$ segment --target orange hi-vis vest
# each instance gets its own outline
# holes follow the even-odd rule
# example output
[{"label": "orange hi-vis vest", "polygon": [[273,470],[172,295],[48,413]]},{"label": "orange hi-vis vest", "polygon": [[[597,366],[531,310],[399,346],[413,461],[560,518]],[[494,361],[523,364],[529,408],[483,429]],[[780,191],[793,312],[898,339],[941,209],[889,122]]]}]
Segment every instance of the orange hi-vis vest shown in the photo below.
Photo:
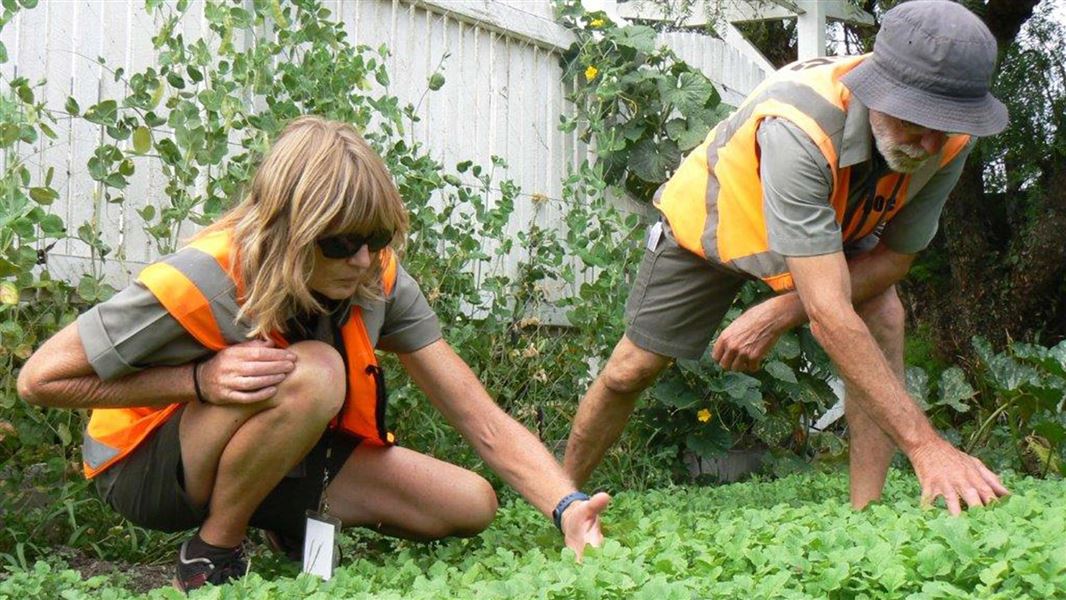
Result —
[{"label": "orange hi-vis vest", "polygon": [[[244,286],[231,268],[231,244],[229,232],[219,232],[202,237],[168,259],[148,266],[138,275],[138,281],[150,290],[173,318],[204,347],[214,352],[247,340],[248,326],[235,320],[238,299],[242,294]],[[362,317],[361,307],[353,304],[347,321],[339,329],[345,352],[343,356],[347,371],[347,396],[345,404],[331,426],[375,445],[393,445],[395,436],[385,428],[386,399],[383,376]],[[83,470],[87,478],[95,477],[130,453],[152,432],[174,414],[181,404],[173,404],[163,407],[141,407],[93,410],[85,434],[83,448]],[[380,254],[384,265],[383,288],[387,296],[391,292],[397,277],[397,259],[390,249]],[[290,343],[276,332],[270,336],[281,348]]]},{"label": "orange hi-vis vest", "polygon": [[845,245],[871,234],[897,214],[927,181],[934,171],[946,165],[964,149],[969,141],[968,135],[950,135],[939,156],[913,175],[888,172],[876,181],[876,194],[883,204],[876,210],[848,211],[850,165],[842,167],[839,161],[851,93],[839,80],[869,55],[835,58],[816,58],[784,67],[758,86],[739,108],[711,131],[705,141],[685,158],[674,175],[657,191],[654,202],[669,224],[679,245],[702,257],[743,274],[761,278],[778,293],[795,287],[783,256],[769,249],[759,168],[761,153],[755,133],[763,120],[772,117],[786,119],[804,131],[818,147],[831,169],[832,190],[830,199]]}]

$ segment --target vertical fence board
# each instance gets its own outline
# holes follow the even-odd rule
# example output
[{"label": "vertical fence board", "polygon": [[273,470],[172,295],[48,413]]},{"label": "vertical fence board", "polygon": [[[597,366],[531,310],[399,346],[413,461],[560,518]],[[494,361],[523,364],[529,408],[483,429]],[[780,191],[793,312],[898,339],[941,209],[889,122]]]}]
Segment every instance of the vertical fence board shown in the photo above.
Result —
[{"label": "vertical fence board", "polygon": [[20,52],[20,33],[23,16],[23,12],[21,10],[4,28],[0,33],[0,42],[2,42],[8,54],[8,60],[0,66],[0,81],[3,82],[4,88],[3,92],[7,93],[7,83],[16,76],[17,66],[19,62]]},{"label": "vertical fence board", "polygon": [[[147,262],[153,257],[151,240],[145,231],[144,222],[136,211],[148,205],[153,205],[160,209],[166,203],[161,173],[152,158],[134,158],[136,170],[130,181],[123,207],[124,211],[124,251],[125,260],[135,265]],[[128,39],[126,68],[128,73],[136,73],[155,63],[151,40],[149,36],[141,35],[130,35]],[[154,24],[154,19],[142,10],[137,10],[127,6],[127,32],[136,32],[150,30]],[[164,131],[152,132],[153,139],[157,139]]]},{"label": "vertical fence board", "polygon": [[[86,32],[86,39],[99,38],[99,54],[106,59],[107,64],[100,66],[101,81],[99,86],[100,98],[119,98],[119,104],[128,91],[125,74],[116,81],[115,72],[120,68],[128,71],[129,59],[128,30],[126,26],[127,12],[123,3],[106,3],[86,6],[85,18],[79,19],[79,31],[82,23],[88,23],[90,30]],[[82,214],[87,221],[96,216],[102,239],[114,250],[107,260],[116,260],[125,256],[125,203],[108,203],[101,197],[96,200],[95,206],[90,202],[82,202]],[[84,168],[93,148],[92,144],[85,144],[80,139],[76,142],[77,150],[76,159],[80,167]],[[104,139],[124,151],[132,149],[132,140],[115,141],[104,133]],[[113,199],[128,197],[128,189],[110,189]]]},{"label": "vertical fence board", "polygon": [[[42,7],[48,12],[43,37],[36,38],[44,42],[43,70],[30,77],[31,81],[45,79],[44,87],[37,90],[38,97],[42,98],[48,106],[62,107],[71,90],[73,72],[72,57],[74,52],[83,50],[75,36],[75,22],[85,7],[81,5],[65,5],[50,3]],[[53,140],[41,135],[37,145],[38,153],[27,163],[34,166],[35,175],[42,181],[49,169],[54,169],[56,186],[65,202],[52,204],[52,209],[69,225],[73,222],[72,215],[85,214],[78,210],[80,204],[78,179],[74,177],[68,178],[67,174],[77,172],[70,164],[72,141],[68,132],[57,129],[58,138]],[[69,242],[59,243],[56,248],[70,252],[80,245]],[[99,43],[83,49],[93,59],[99,52]],[[87,73],[99,71],[90,67],[81,72]],[[91,102],[97,101],[95,93]]]}]

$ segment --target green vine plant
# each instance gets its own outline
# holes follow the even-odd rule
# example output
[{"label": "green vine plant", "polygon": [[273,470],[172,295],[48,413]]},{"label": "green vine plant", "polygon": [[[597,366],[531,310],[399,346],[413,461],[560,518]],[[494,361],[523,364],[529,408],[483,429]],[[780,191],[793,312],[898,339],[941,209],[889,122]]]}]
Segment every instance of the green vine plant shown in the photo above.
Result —
[{"label": "green vine plant", "polygon": [[[0,82],[0,152],[3,168],[0,174],[0,407],[4,415],[0,420],[0,446],[3,457],[25,442],[24,456],[27,460],[42,459],[45,455],[36,451],[46,441],[56,440],[69,445],[79,432],[81,419],[75,413],[62,414],[21,406],[15,393],[16,370],[40,342],[76,316],[69,302],[74,290],[67,282],[52,278],[45,266],[48,252],[68,234],[65,225],[58,216],[49,213],[49,207],[59,198],[53,169],[48,169],[40,181],[35,178],[32,164],[42,140],[56,139],[55,118],[38,94],[41,84],[17,77]],[[32,9],[38,3],[34,0],[2,0],[0,31],[22,10]],[[9,60],[6,47],[0,44],[0,64]]]},{"label": "green vine plant", "polygon": [[603,12],[586,12],[578,1],[557,1],[556,8],[559,20],[576,35],[577,40],[563,55],[564,79],[577,82],[568,98],[576,107],[575,116],[563,120],[562,127],[568,131],[578,130],[581,139],[588,143],[594,140],[597,159],[602,165],[608,182],[620,186],[635,199],[647,201],[678,165],[683,154],[703,141],[712,127],[733,109],[722,103],[718,92],[706,75],[682,61],[667,47],[657,45],[657,30],[642,25],[618,26]]}]

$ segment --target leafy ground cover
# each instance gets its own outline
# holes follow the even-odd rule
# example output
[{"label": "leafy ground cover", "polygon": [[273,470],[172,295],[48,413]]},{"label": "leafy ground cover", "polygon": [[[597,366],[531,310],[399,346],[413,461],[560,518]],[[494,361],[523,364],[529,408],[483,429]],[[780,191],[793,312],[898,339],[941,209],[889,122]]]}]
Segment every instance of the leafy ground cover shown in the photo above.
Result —
[{"label": "leafy ground cover", "polygon": [[[477,538],[422,545],[358,533],[344,540],[345,563],[330,583],[295,573],[295,567],[261,554],[253,558],[253,574],[238,584],[198,591],[192,598],[479,598],[643,598],[661,600],[680,598],[1047,598],[1066,589],[1066,481],[1006,478],[1015,494],[994,506],[952,518],[941,510],[922,510],[917,503],[918,487],[909,473],[892,472],[884,502],[859,513],[847,504],[847,480],[843,474],[799,474],[771,482],[749,482],[714,488],[684,487],[617,495],[608,515],[608,542],[577,565],[548,523],[525,504],[507,502],[494,526]],[[129,590],[121,573],[86,578],[55,560],[8,572],[0,586],[0,598],[182,598],[175,589],[155,589],[140,597]]]}]

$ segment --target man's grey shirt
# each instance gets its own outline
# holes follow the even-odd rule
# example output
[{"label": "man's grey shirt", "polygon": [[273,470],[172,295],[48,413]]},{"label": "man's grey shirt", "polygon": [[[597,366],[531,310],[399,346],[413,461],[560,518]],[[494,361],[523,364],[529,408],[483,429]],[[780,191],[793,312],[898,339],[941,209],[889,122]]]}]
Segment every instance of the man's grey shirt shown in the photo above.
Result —
[{"label": "man's grey shirt", "polygon": [[[796,125],[783,118],[768,118],[761,123],[757,135],[760,152],[760,176],[763,188],[764,211],[770,249],[784,256],[811,256],[844,251],[841,228],[830,201],[833,190],[832,169],[812,139]],[[910,189],[904,207],[877,232],[880,240],[893,251],[904,254],[913,254],[925,248],[935,236],[941,211],[948,196],[960,177],[966,158],[974,145],[972,141],[942,169],[930,164],[935,171],[920,188]],[[847,113],[839,161],[840,168],[851,167],[847,204],[850,208],[865,200],[871,186],[888,171],[875,148],[867,108],[853,97]],[[877,240],[862,240],[854,242],[868,247]],[[912,178],[912,188],[923,178],[916,173]],[[930,161],[941,160],[937,154]]]}]

